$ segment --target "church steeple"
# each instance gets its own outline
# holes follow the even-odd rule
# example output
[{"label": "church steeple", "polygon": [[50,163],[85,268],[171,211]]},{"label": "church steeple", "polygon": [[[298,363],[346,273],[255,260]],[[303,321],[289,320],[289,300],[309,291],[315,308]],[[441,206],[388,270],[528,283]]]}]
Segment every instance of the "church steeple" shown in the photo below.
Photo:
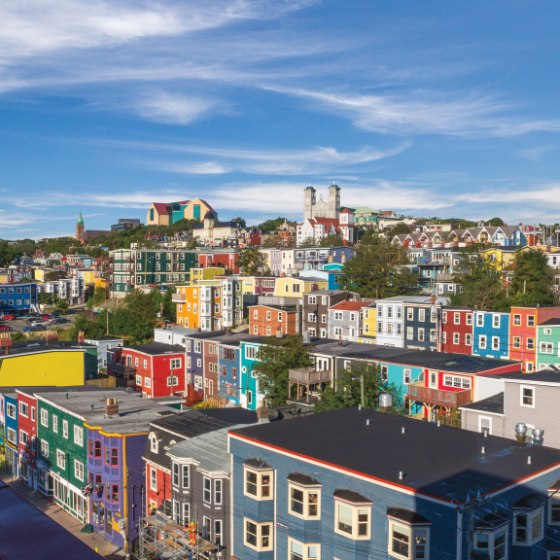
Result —
[{"label": "church steeple", "polygon": [[81,210],[76,224],[76,239],[82,243],[84,242],[84,229],[85,231],[83,216]]}]

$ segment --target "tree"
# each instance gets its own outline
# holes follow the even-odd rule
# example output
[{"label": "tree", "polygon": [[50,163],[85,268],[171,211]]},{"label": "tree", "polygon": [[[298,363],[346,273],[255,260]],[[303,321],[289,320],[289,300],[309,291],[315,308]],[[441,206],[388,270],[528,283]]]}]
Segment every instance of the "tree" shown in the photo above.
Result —
[{"label": "tree", "polygon": [[548,265],[546,255],[539,250],[531,250],[517,251],[513,265],[513,274],[509,288],[509,294],[512,305],[524,306],[551,305],[555,303],[555,298],[554,275],[553,271]]},{"label": "tree", "polygon": [[243,276],[252,276],[260,274],[263,272],[264,258],[263,254],[259,250],[259,249],[253,246],[247,246],[240,251],[237,263]]},{"label": "tree", "polygon": [[102,287],[96,287],[91,295],[86,302],[87,306],[91,308],[91,307],[99,305],[106,301],[107,297],[106,289]]},{"label": "tree", "polygon": [[[271,233],[277,230],[287,219],[282,217],[278,217],[276,218],[267,220],[260,224],[256,226],[262,233]],[[287,222],[290,224],[295,224],[295,222]]]},{"label": "tree", "polygon": [[393,410],[399,410],[402,397],[395,386],[381,379],[379,366],[372,364],[359,364],[353,363],[349,369],[345,369],[338,377],[336,388],[328,387],[320,393],[320,398],[315,407],[315,412],[323,412],[340,408],[353,407],[363,404],[364,407],[378,409],[379,396],[383,393],[387,393],[393,395]]},{"label": "tree", "polygon": [[412,233],[412,226],[403,222],[400,222],[395,225],[387,230],[385,232],[386,237],[389,239],[393,238],[395,235]]},{"label": "tree", "polygon": [[343,245],[343,239],[341,236],[337,235],[328,235],[320,240],[319,245],[321,247],[339,247]]},{"label": "tree", "polygon": [[339,279],[339,286],[343,289],[355,291],[364,297],[382,298],[405,294],[415,290],[418,283],[417,278],[406,265],[410,264],[403,248],[394,245],[376,234],[368,235],[358,246],[355,256],[347,262]]},{"label": "tree", "polygon": [[67,277],[66,273],[63,271],[50,271],[45,274],[44,277],[45,282],[59,280]]},{"label": "tree", "polygon": [[459,286],[460,290],[456,295],[452,297],[452,304],[460,306],[489,311],[497,311],[507,309],[508,304],[502,280],[502,274],[486,259],[479,256],[478,257],[469,259],[466,270],[454,275],[453,279]]},{"label": "tree", "polygon": [[308,348],[304,343],[302,337],[295,335],[291,335],[284,338],[267,338],[258,353],[259,363],[255,365],[254,370],[257,374],[259,390],[266,396],[272,406],[279,406],[284,405],[289,397],[288,390],[289,369],[310,366],[311,362]]},{"label": "tree", "polygon": [[238,223],[241,228],[245,229],[247,226],[246,221],[244,218],[240,217],[235,217],[237,218],[234,218],[230,221]]},{"label": "tree", "polygon": [[505,222],[499,217],[494,217],[487,221],[489,226],[500,226],[500,227],[505,225]]}]

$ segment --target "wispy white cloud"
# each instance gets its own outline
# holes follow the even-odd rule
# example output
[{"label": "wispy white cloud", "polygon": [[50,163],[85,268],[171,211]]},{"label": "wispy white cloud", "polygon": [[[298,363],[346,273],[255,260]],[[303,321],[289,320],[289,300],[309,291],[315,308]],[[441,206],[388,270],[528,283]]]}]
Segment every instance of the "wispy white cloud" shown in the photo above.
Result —
[{"label": "wispy white cloud", "polygon": [[205,99],[160,91],[152,94],[147,94],[137,98],[133,105],[135,111],[141,116],[153,121],[170,124],[186,125],[208,114],[210,110],[214,108],[215,103],[209,99]]},{"label": "wispy white cloud", "polygon": [[535,146],[520,150],[518,153],[520,157],[529,161],[533,162],[537,162],[541,160],[546,154],[557,149],[555,145],[543,145],[539,146]]}]

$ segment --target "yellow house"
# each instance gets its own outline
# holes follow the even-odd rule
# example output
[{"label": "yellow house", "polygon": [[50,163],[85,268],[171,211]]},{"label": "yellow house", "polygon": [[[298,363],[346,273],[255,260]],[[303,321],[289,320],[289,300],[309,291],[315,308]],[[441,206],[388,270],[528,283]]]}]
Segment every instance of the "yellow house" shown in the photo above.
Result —
[{"label": "yellow house", "polygon": [[[39,346],[31,346],[14,349],[9,349],[9,353],[0,355],[0,386],[67,386],[84,385],[86,381],[86,370],[89,356],[87,351],[79,348],[63,348]],[[97,358],[92,356],[93,361],[97,362]]]},{"label": "yellow house", "polygon": [[213,208],[204,200],[197,197],[192,200],[185,200],[174,202],[153,202],[149,207],[147,212],[146,223],[149,226],[168,226],[177,222],[183,219],[200,221],[204,220],[205,215],[209,212],[215,213]]},{"label": "yellow house", "polygon": [[107,283],[106,279],[104,279],[100,277],[96,277],[94,280],[94,287],[96,288],[100,288],[107,289],[108,284]]},{"label": "yellow house", "polygon": [[38,281],[40,282],[44,282],[46,273],[51,272],[52,272],[52,269],[38,268],[34,268],[33,271],[33,279]]},{"label": "yellow house", "polygon": [[95,285],[97,271],[93,270],[82,270],[81,273],[85,284]]},{"label": "yellow house", "polygon": [[371,303],[370,306],[362,308],[361,312],[362,316],[361,327],[361,331],[359,337],[357,338],[357,342],[375,344],[376,340],[377,321],[376,308],[375,303]]},{"label": "yellow house", "polygon": [[207,331],[213,330],[221,316],[221,281],[202,280],[198,283],[176,287],[176,292],[172,297],[172,301],[177,304],[177,324],[187,328],[200,329]]},{"label": "yellow house", "polygon": [[207,280],[213,280],[216,276],[225,275],[226,270],[222,267],[210,267],[206,268],[192,268],[190,271],[190,278],[192,285],[202,281]]},{"label": "yellow house", "polygon": [[509,268],[513,263],[518,252],[532,250],[530,247],[491,247],[480,252],[482,258],[486,259],[495,270],[502,271]]},{"label": "yellow house", "polygon": [[328,280],[316,278],[281,277],[276,279],[275,288],[273,295],[276,297],[291,297],[304,299],[302,294],[316,290],[328,289]]}]

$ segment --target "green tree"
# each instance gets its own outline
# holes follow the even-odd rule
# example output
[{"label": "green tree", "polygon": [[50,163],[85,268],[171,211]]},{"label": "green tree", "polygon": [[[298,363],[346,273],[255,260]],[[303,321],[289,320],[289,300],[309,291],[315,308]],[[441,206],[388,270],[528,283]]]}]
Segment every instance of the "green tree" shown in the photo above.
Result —
[{"label": "green tree", "polygon": [[241,270],[241,274],[244,276],[251,276],[258,275],[263,273],[264,258],[263,254],[259,250],[259,249],[253,246],[247,246],[240,251],[237,263]]},{"label": "green tree", "polygon": [[417,276],[413,274],[408,266],[409,262],[404,249],[393,244],[388,240],[382,238],[376,234],[366,236],[358,246],[355,256],[347,262],[339,279],[340,288],[358,292],[362,297],[372,297],[377,299],[410,293],[417,289],[418,281]]},{"label": "green tree", "polygon": [[546,255],[540,251],[536,250],[517,251],[513,265],[513,274],[509,288],[509,294],[512,304],[521,306],[554,305],[556,302],[554,282],[554,272],[548,265]]},{"label": "green tree", "polygon": [[385,234],[388,239],[392,239],[395,235],[412,233],[412,226],[407,224],[403,222],[400,222],[392,227],[385,231]]},{"label": "green tree", "polygon": [[496,227],[505,225],[505,222],[499,217],[494,217],[489,220],[488,220],[487,224],[490,226],[496,226]]},{"label": "green tree", "polygon": [[289,368],[305,367],[311,365],[308,347],[304,343],[302,337],[295,335],[291,335],[284,338],[267,338],[258,353],[259,363],[255,365],[254,370],[257,374],[259,390],[266,396],[272,406],[280,406],[286,403],[289,397],[288,390]]},{"label": "green tree", "polygon": [[244,218],[240,217],[235,217],[237,218],[234,218],[230,221],[238,223],[241,228],[246,228],[247,226],[246,221]]},{"label": "green tree", "polygon": [[322,247],[339,247],[343,245],[343,239],[341,236],[337,235],[330,235],[325,237],[320,241],[319,246]]},{"label": "green tree", "polygon": [[98,287],[94,289],[92,295],[88,299],[86,303],[88,307],[92,308],[91,307],[99,305],[106,301],[107,297],[106,289],[102,287]]},{"label": "green tree", "polygon": [[46,282],[59,280],[67,277],[66,273],[63,271],[55,271],[57,270],[48,272],[44,275],[44,279]]},{"label": "green tree", "polygon": [[465,270],[454,275],[453,280],[458,284],[460,289],[458,293],[451,298],[453,305],[461,306],[488,311],[495,311],[506,310],[508,306],[507,299],[502,280],[502,274],[485,258],[478,257],[468,259]]},{"label": "green tree", "polygon": [[148,341],[153,338],[153,330],[156,324],[157,316],[159,309],[159,301],[156,294],[152,293],[146,294],[139,290],[135,290],[126,296],[124,301],[125,307],[113,311],[111,325],[111,331],[131,338],[132,342],[138,343]]},{"label": "green tree", "polygon": [[[277,230],[287,219],[282,217],[278,217],[276,218],[267,220],[260,224],[256,226],[262,233],[271,233]],[[296,222],[287,222],[293,224]]]},{"label": "green tree", "polygon": [[393,411],[399,410],[402,397],[395,386],[381,379],[379,366],[372,364],[359,364],[353,363],[351,368],[343,370],[338,377],[336,388],[328,387],[320,393],[320,398],[315,407],[315,412],[323,412],[339,408],[354,407],[362,404],[367,408],[378,409],[379,396],[383,393],[387,393],[393,395]]}]

